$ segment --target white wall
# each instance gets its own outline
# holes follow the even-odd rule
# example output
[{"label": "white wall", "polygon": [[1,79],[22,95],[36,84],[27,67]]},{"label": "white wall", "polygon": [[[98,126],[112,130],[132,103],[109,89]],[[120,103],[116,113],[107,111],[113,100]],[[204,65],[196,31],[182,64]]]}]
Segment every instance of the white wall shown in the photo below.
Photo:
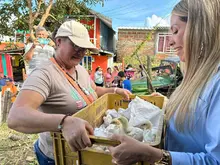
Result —
[{"label": "white wall", "polygon": [[12,36],[8,36],[0,35],[0,40],[1,42],[5,42],[10,41],[11,38],[11,41],[14,41],[14,37]]},{"label": "white wall", "polygon": [[112,69],[113,65],[113,57],[108,57],[108,62],[107,67],[111,67]]}]

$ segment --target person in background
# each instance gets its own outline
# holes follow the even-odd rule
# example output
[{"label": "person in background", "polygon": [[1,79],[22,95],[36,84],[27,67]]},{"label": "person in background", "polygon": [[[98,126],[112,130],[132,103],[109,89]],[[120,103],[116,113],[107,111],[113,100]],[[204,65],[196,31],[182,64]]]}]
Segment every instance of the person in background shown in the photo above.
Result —
[{"label": "person in background", "polygon": [[96,68],[94,77],[94,81],[97,87],[98,86],[103,87],[104,85],[104,80],[102,68],[100,66]]},{"label": "person in background", "polygon": [[126,77],[128,77],[132,78],[134,76],[135,70],[132,66],[131,64],[128,64],[124,71]]},{"label": "person in background", "polygon": [[132,65],[130,64],[129,63],[125,69],[127,71],[128,69],[128,71],[133,69]]},{"label": "person in background", "polygon": [[92,70],[88,70],[88,74],[89,74],[91,80],[94,81],[94,75],[92,74]]},{"label": "person in background", "polygon": [[104,77],[105,87],[109,88],[110,86],[111,88],[112,81],[112,77],[111,68],[109,68],[111,67],[107,68],[107,72],[106,72]]},{"label": "person in background", "polygon": [[11,93],[11,101],[13,104],[16,98],[17,92],[18,92],[16,87],[13,83],[11,79],[7,78],[6,81],[6,85],[2,87],[2,98],[4,96],[5,92],[6,91],[10,91]]},{"label": "person in background", "polygon": [[50,132],[61,132],[70,147],[72,151],[77,151],[92,145],[88,135],[93,135],[94,133],[92,126],[86,120],[71,116],[87,106],[92,104],[97,98],[102,96],[107,93],[113,93],[118,94],[127,99],[129,99],[130,92],[124,89],[116,88],[110,88],[98,87],[90,78],[88,72],[80,63],[86,54],[87,50],[98,54],[99,51],[90,41],[88,30],[81,23],[71,20],[63,23],[58,30],[55,36],[56,50],[54,57],[47,61],[43,62],[41,66],[37,67],[26,79],[8,115],[8,127],[17,131],[25,133],[34,134],[39,133],[39,138],[34,145],[34,149],[39,165],[55,165],[54,156],[53,143]]},{"label": "person in background", "polygon": [[32,43],[28,43],[26,47],[25,48],[25,52],[24,56],[25,62],[26,75],[29,75],[37,66],[41,65],[43,61],[47,61],[54,55],[55,51],[53,47],[49,45],[50,40],[48,38],[48,33],[44,27],[38,27],[36,30],[36,40]]},{"label": "person in background", "polygon": [[115,65],[113,68],[112,75],[112,81],[114,81],[115,77],[118,76],[119,69],[118,66]]},{"label": "person in background", "polygon": [[169,45],[173,46],[181,61],[185,63],[183,79],[181,83],[171,96],[168,102],[165,110],[166,124],[165,144],[164,149],[155,148],[145,143],[139,142],[126,136],[115,135],[113,139],[122,142],[118,146],[109,148],[115,164],[126,165],[142,161],[152,164],[179,165],[220,165],[220,126],[219,122],[220,110],[220,44],[219,40],[220,36],[220,0],[182,0],[173,8],[171,19],[171,30],[172,34]]},{"label": "person in background", "polygon": [[112,82],[112,87],[116,87],[121,88],[120,83],[120,77],[119,76],[115,76],[113,81]]},{"label": "person in background", "polygon": [[132,90],[132,85],[131,84],[130,77],[127,77],[126,79],[125,73],[122,71],[121,70],[118,74],[118,76],[120,79],[120,87],[124,89],[126,89],[130,91]]},{"label": "person in background", "polygon": [[6,75],[5,77],[1,71],[0,73],[0,90],[2,90],[2,87],[6,85]]}]

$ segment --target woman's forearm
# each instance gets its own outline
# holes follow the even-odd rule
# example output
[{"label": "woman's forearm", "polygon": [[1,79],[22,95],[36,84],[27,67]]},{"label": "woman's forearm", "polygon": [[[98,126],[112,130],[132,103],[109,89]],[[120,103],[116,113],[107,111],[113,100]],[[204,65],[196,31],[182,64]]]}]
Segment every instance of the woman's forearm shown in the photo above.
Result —
[{"label": "woman's forearm", "polygon": [[152,147],[147,146],[149,145],[143,145],[142,151],[143,155],[141,159],[141,160],[145,162],[149,162],[153,164],[158,161],[162,158],[162,151],[163,150]]},{"label": "woman's forearm", "polygon": [[[17,131],[25,133],[38,133],[48,131],[58,131],[58,126],[64,115],[60,114],[47,114],[34,109],[32,109],[28,107],[14,107],[18,113],[10,113],[8,119],[8,127]],[[13,111],[13,108],[10,110]]]},{"label": "woman's forearm", "polygon": [[96,92],[98,96],[99,97],[100,97],[105,94],[108,93],[114,93],[114,89],[116,88],[108,88],[100,87],[96,87],[95,93]]}]

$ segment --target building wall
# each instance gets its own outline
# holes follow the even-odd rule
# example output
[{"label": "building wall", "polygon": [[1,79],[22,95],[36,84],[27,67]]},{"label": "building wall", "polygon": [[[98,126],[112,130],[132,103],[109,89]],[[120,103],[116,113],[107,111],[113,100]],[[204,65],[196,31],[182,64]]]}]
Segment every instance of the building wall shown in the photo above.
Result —
[{"label": "building wall", "polygon": [[108,58],[108,63],[107,67],[113,68],[114,60],[114,58],[110,56]]},{"label": "building wall", "polygon": [[102,21],[100,24],[101,29],[100,27],[101,31],[100,39],[101,43],[101,48],[104,50],[108,50],[108,44],[109,36],[109,32],[108,34],[109,29]]},{"label": "building wall", "polygon": [[101,21],[100,25],[101,29],[100,39],[101,43],[101,48],[106,51],[108,51],[114,53],[114,36],[115,38],[114,33],[115,32],[111,29]]},{"label": "building wall", "polygon": [[102,21],[98,18],[96,18],[96,46],[99,50],[101,47],[100,48],[101,43],[100,38],[101,33],[100,30],[101,32],[101,28],[100,25],[101,27],[100,23]]},{"label": "building wall", "polygon": [[149,38],[149,41],[146,42],[141,50],[140,49],[139,55],[142,56],[151,55],[155,55],[155,32],[154,32],[151,30],[147,30],[129,29],[119,29],[118,32],[117,52],[117,62],[122,62],[124,57],[132,55],[132,54],[136,49],[139,44],[146,39],[146,37],[150,32],[151,34]]},{"label": "building wall", "polygon": [[108,63],[108,57],[107,56],[103,56],[93,55],[94,61],[92,64],[92,73],[94,73],[96,68],[99,66],[103,69],[104,73],[107,69]]},{"label": "building wall", "polygon": [[0,42],[7,42],[14,41],[14,36],[8,36],[0,35]]},{"label": "building wall", "polygon": [[11,56],[8,54],[2,54],[4,53],[0,54],[0,72],[3,72],[4,75],[8,76],[8,77],[13,79],[13,74],[11,60]]},{"label": "building wall", "polygon": [[[84,24],[90,25],[90,27],[92,27],[89,31],[90,38],[94,39],[93,40],[92,42],[95,44],[98,49],[102,49],[108,51],[113,52],[113,43],[114,35],[112,29],[111,29],[107,26],[98,18],[94,16],[88,21],[89,20],[81,20],[80,22]],[[91,63],[92,71],[93,75],[94,73],[96,68],[99,66],[103,69],[104,73],[107,69],[107,67],[113,63],[113,58],[109,59],[110,58],[106,55],[101,55],[91,54],[93,58],[93,62]],[[83,63],[81,64],[85,66],[85,64]],[[93,23],[95,22],[96,24]]]}]

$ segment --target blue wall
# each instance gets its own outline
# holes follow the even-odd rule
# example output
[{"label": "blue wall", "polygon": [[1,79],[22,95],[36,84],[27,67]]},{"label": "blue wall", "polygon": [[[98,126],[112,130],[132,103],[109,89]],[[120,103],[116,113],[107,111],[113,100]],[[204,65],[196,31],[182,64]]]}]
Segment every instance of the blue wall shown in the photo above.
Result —
[{"label": "blue wall", "polygon": [[107,26],[101,21],[100,26],[101,27],[100,30],[101,28],[100,33],[101,49],[106,50],[104,51],[114,52],[114,47],[113,49],[114,42],[113,44],[114,33],[112,29],[111,29]]}]

